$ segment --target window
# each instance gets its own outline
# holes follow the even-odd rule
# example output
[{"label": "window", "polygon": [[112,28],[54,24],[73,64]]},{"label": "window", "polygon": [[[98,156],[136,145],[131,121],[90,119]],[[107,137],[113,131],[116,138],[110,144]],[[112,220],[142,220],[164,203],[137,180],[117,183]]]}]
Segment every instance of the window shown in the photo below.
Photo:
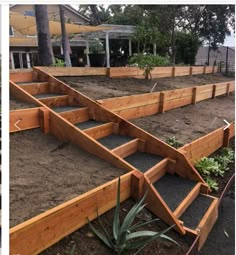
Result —
[{"label": "window", "polygon": [[10,37],[13,37],[14,35],[13,27],[11,26],[9,26],[9,33]]},{"label": "window", "polygon": [[24,14],[26,16],[33,16],[34,18],[35,14],[35,11],[33,10],[27,10],[29,11],[25,11]]}]

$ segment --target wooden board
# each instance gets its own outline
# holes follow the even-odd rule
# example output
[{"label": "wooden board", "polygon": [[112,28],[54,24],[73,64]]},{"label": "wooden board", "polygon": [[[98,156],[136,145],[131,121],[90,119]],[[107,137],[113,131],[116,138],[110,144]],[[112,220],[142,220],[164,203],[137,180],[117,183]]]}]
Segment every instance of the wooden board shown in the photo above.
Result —
[{"label": "wooden board", "polygon": [[[87,219],[88,217],[91,221],[97,217],[97,209],[100,216],[115,206],[116,204],[117,187],[118,179],[115,179],[88,192],[43,213],[23,223],[11,228],[10,233],[10,254],[13,255],[20,254],[29,255],[38,254],[58,241],[81,227],[87,223]],[[132,173],[129,173],[121,176],[121,201],[128,199],[131,195],[131,179]]]},{"label": "wooden board", "polygon": [[170,77],[172,76],[173,68],[174,67],[155,67],[151,72],[152,78],[159,78]]},{"label": "wooden board", "polygon": [[111,121],[110,123],[106,123],[98,126],[83,130],[85,133],[94,139],[98,140],[99,139],[109,135],[113,133],[113,124]]},{"label": "wooden board", "polygon": [[84,108],[72,110],[71,111],[61,112],[60,115],[61,116],[73,124],[83,122],[89,120],[89,116],[88,107],[84,107]]},{"label": "wooden board", "polygon": [[26,85],[22,85],[22,86],[20,85],[22,88],[30,94],[33,95],[41,94],[45,94],[49,93],[49,83],[47,82],[39,82],[35,83],[30,83]]},{"label": "wooden board", "polygon": [[174,76],[185,76],[190,74],[190,66],[180,66],[182,67],[176,66],[175,68],[175,72]]},{"label": "wooden board", "polygon": [[10,112],[10,133],[15,132],[21,131],[40,127],[39,118],[39,109],[41,109],[40,107],[36,107],[36,108],[23,109],[19,110],[15,110]]},{"label": "wooden board", "polygon": [[110,78],[121,77],[140,77],[144,78],[144,71],[137,67],[111,67],[110,69],[109,76]]},{"label": "wooden board", "polygon": [[192,75],[199,74],[203,74],[204,67],[202,66],[192,66]]},{"label": "wooden board", "polygon": [[27,70],[23,69],[25,70],[20,69],[19,71],[15,71],[15,70],[10,72],[10,80],[14,82],[32,82],[33,80],[34,75],[32,70]]},{"label": "wooden board", "polygon": [[107,74],[107,68],[99,67],[40,67],[42,70],[54,76],[94,76],[106,76]]},{"label": "wooden board", "polygon": [[138,152],[138,145],[140,141],[139,139],[135,139],[131,140],[131,141],[124,144],[112,150],[112,152],[119,156],[119,157],[124,158],[136,152],[137,150]]}]

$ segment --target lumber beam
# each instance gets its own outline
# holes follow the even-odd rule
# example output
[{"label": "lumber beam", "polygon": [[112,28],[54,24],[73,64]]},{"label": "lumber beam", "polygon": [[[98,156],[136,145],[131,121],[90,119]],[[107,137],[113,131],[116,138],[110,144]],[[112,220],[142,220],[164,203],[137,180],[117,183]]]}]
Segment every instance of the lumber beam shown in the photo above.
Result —
[{"label": "lumber beam", "polygon": [[48,134],[50,131],[50,114],[48,109],[44,108],[40,108],[39,111],[39,119],[40,127],[42,130],[44,134]]},{"label": "lumber beam", "polygon": [[84,134],[85,133],[94,139],[97,140],[101,138],[109,135],[113,133],[113,124],[111,121],[110,123],[106,123],[95,127],[89,128],[84,130]]},{"label": "lumber beam", "polygon": [[163,175],[164,176],[167,171],[168,163],[168,158],[163,159],[161,162],[160,162],[147,171],[146,171],[144,175],[149,179],[151,183],[153,183],[160,179]]},{"label": "lumber beam", "polygon": [[67,120],[73,124],[83,122],[89,120],[89,116],[88,107],[83,107],[85,108],[77,109],[73,110],[59,113],[59,115]]},{"label": "lumber beam", "polygon": [[137,150],[138,152],[138,145],[140,141],[139,139],[135,139],[131,140],[131,141],[124,144],[118,147],[113,149],[112,152],[119,156],[119,157],[124,158],[136,152]]},{"label": "lumber beam", "polygon": [[26,109],[16,110],[10,112],[10,133],[36,128],[40,127],[39,116],[39,111],[44,108],[37,107],[35,108],[30,108]]}]

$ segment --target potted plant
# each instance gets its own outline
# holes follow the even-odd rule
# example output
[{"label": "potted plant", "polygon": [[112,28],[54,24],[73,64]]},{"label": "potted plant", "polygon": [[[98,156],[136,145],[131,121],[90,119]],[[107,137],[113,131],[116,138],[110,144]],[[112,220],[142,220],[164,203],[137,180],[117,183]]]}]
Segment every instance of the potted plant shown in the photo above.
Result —
[{"label": "potted plant", "polygon": [[90,66],[95,67],[103,67],[105,64],[106,57],[104,48],[103,43],[99,40],[97,39],[92,42],[89,49],[89,54]]}]

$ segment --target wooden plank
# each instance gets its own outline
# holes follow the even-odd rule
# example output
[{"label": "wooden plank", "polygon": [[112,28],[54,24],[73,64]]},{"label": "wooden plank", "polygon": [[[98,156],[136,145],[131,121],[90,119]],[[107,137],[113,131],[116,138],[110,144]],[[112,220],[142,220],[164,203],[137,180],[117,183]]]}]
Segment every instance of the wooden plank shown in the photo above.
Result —
[{"label": "wooden plank", "polygon": [[195,186],[188,194],[175,210],[174,213],[174,214],[176,218],[180,218],[181,216],[189,206],[195,199],[198,195],[200,193],[200,189],[202,184],[200,182],[195,185]]},{"label": "wooden plank", "polygon": [[21,70],[17,71],[10,71],[10,80],[14,82],[32,82],[33,80],[33,71],[31,70]]},{"label": "wooden plank", "polygon": [[100,100],[96,101],[98,102],[105,107],[113,111],[120,111],[125,109],[134,108],[151,104],[158,103],[160,100],[160,92],[155,92],[153,93],[149,93],[137,95],[128,96],[113,98]]},{"label": "wooden plank", "polygon": [[54,76],[94,76],[106,76],[107,74],[107,68],[103,67],[41,67],[42,70]]},{"label": "wooden plank", "polygon": [[134,119],[143,117],[153,115],[159,112],[160,104],[161,103],[155,103],[157,104],[152,104],[138,107],[126,109],[125,110],[117,111],[116,113],[120,116],[128,120],[130,119]]},{"label": "wooden plank", "polygon": [[160,78],[171,77],[172,75],[172,73],[173,67],[155,67],[151,72],[152,78]]},{"label": "wooden plank", "polygon": [[165,111],[166,111],[177,108],[187,105],[191,104],[192,102],[192,94],[191,96],[185,97],[180,98],[168,101],[166,101],[165,106]]},{"label": "wooden plank", "polygon": [[144,71],[137,67],[111,67],[110,70],[110,78],[121,77],[136,77],[138,76],[144,78]]},{"label": "wooden plank", "polygon": [[113,124],[111,121],[110,123],[106,123],[98,126],[83,130],[84,134],[85,133],[94,139],[96,139],[96,140],[109,135],[113,133]]},{"label": "wooden plank", "polygon": [[154,183],[155,182],[163,176],[164,176],[167,171],[168,159],[169,158],[166,158],[164,159],[160,162],[154,166],[146,172],[145,173],[144,175],[149,179],[151,183]]},{"label": "wooden plank", "polygon": [[147,190],[148,192],[145,201],[145,203],[147,203],[146,207],[151,211],[158,217],[160,218],[170,226],[175,225],[174,229],[180,233],[182,235],[186,233],[186,232],[183,227],[178,220],[178,219],[175,218],[173,214],[160,195],[155,189],[152,184],[150,184],[149,180],[144,175],[144,191]]},{"label": "wooden plank", "polygon": [[172,90],[164,91],[162,92],[166,94],[166,100],[171,101],[169,100],[180,99],[186,97],[192,96],[192,88],[182,88],[184,89],[180,89]]},{"label": "wooden plank", "polygon": [[[216,221],[218,217],[218,199],[216,198],[215,197],[212,203],[208,209],[204,216],[200,222],[197,228],[197,231],[200,232],[199,246],[198,249],[200,250],[205,242],[210,232]],[[203,196],[207,196],[209,195],[205,195]]]},{"label": "wooden plank", "polygon": [[63,106],[70,105],[69,102],[69,96],[67,95],[61,95],[63,96],[58,96],[47,98],[45,98],[39,99],[39,101],[51,108],[52,107],[59,106]]},{"label": "wooden plank", "polygon": [[139,139],[135,139],[133,140],[113,149],[112,152],[119,156],[119,157],[124,158],[136,152],[137,150],[138,152],[138,145],[140,141]]},{"label": "wooden plank", "polygon": [[189,75],[190,66],[189,68],[189,66],[180,66],[182,67],[176,66],[175,69],[175,76],[184,76]]},{"label": "wooden plank", "polygon": [[144,179],[144,175],[139,171],[134,171],[132,172],[131,181],[131,195],[134,200],[138,200],[142,198],[144,194],[143,191]]},{"label": "wooden plank", "polygon": [[160,107],[159,111],[160,113],[164,113],[165,111],[166,97],[166,93],[165,92],[161,92],[160,95],[160,102],[159,107]]},{"label": "wooden plank", "polygon": [[10,133],[29,129],[36,128],[40,127],[39,118],[39,111],[41,108],[39,107],[35,107],[37,108],[22,109],[18,110],[10,111]]},{"label": "wooden plank", "polygon": [[49,92],[49,83],[47,82],[39,82],[35,83],[30,83],[26,85],[20,85],[22,88],[30,94],[32,95],[41,94],[48,94]]},{"label": "wooden plank", "polygon": [[84,107],[84,108],[72,110],[73,111],[68,111],[59,113],[61,117],[65,118],[67,120],[73,124],[83,122],[89,120],[89,116],[88,107]]},{"label": "wooden plank", "polygon": [[215,84],[213,85],[212,98],[214,99],[216,96],[216,85]]},{"label": "wooden plank", "polygon": [[192,100],[192,104],[196,104],[197,100],[198,91],[198,87],[194,87],[193,90]]},{"label": "wooden plank", "polygon": [[44,108],[40,108],[39,111],[39,119],[40,127],[42,130],[44,134],[48,134],[50,131],[50,123],[49,121],[50,117],[49,119],[50,114],[48,109]]},{"label": "wooden plank", "polygon": [[193,67],[191,65],[190,68],[189,75],[192,76],[192,71]]},{"label": "wooden plank", "polygon": [[[95,219],[97,216],[97,209],[100,216],[115,206],[116,204],[117,186],[118,180],[115,179],[88,192],[64,203],[37,216],[10,229],[10,254],[12,255],[16,254],[29,255],[38,254],[63,238],[81,227],[87,223],[87,217],[91,220]],[[132,173],[129,173],[121,176],[121,202],[129,198],[131,194],[131,179]]]},{"label": "wooden plank", "polygon": [[203,74],[203,68],[205,67],[201,66],[192,66],[192,75],[201,74]]}]

